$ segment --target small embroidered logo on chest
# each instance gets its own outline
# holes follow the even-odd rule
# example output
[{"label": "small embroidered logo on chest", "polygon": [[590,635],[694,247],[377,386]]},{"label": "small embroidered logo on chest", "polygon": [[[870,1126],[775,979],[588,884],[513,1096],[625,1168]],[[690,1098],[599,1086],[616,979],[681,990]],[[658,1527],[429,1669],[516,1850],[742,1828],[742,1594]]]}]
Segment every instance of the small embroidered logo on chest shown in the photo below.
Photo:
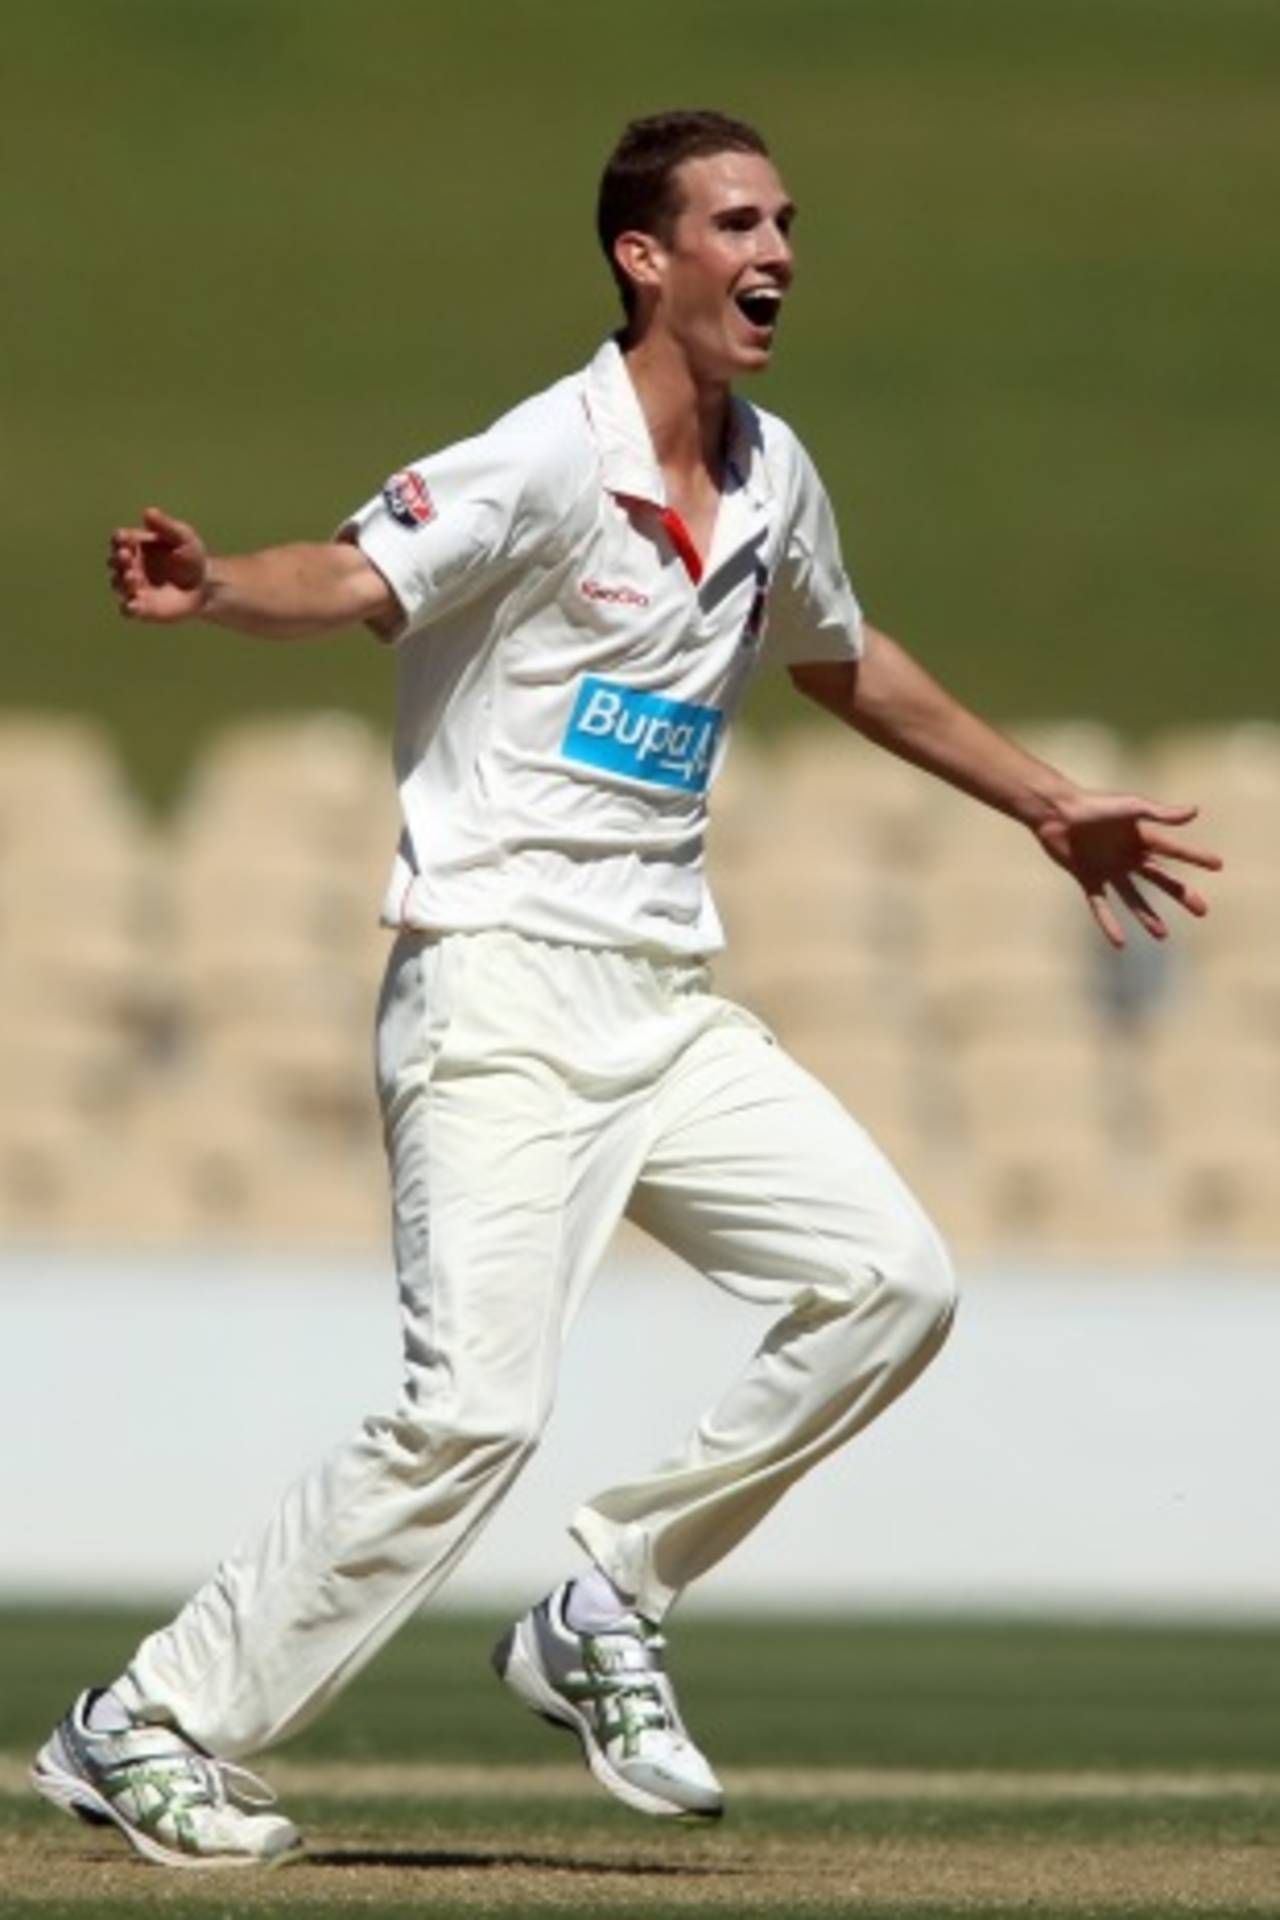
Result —
[{"label": "small embroidered logo on chest", "polygon": [[748,650],[756,646],[762,635],[766,615],[769,580],[768,569],[758,561],[754,573],[755,591],[740,640],[741,649]]},{"label": "small embroidered logo on chest", "polygon": [[588,576],[579,583],[579,591],[587,599],[598,602],[639,609],[648,607],[651,603],[651,597],[641,590],[627,584],[607,584]]}]

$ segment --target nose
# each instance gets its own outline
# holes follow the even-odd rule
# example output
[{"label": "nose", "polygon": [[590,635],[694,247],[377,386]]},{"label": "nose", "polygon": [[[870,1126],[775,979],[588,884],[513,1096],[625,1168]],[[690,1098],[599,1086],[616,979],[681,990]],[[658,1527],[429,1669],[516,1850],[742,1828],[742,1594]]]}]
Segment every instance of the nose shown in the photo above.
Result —
[{"label": "nose", "polygon": [[794,274],[794,251],[787,231],[776,220],[765,220],[759,226],[759,249],[758,262],[760,266],[767,269],[784,286],[789,284]]}]

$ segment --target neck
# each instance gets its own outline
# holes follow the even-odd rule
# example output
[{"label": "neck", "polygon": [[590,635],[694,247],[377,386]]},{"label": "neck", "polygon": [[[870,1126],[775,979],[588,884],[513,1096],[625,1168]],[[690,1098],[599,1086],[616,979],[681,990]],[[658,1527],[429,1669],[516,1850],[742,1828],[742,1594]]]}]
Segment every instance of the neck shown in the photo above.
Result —
[{"label": "neck", "polygon": [[718,482],[725,448],[731,396],[729,382],[700,382],[682,350],[667,336],[649,335],[623,348],[629,372],[649,428],[657,459],[663,471],[690,476],[703,472]]}]

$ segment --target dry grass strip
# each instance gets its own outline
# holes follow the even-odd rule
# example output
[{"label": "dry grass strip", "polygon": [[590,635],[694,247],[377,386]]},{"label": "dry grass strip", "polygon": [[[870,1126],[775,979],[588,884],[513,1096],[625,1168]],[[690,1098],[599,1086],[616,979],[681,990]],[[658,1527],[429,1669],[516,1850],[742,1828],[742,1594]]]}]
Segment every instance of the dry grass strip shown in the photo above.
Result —
[{"label": "dry grass strip", "polygon": [[65,1824],[38,1838],[0,1843],[0,1911],[7,1897],[81,1902],[88,1918],[107,1901],[126,1901],[140,1910],[182,1903],[247,1914],[264,1901],[297,1907],[300,1917],[320,1902],[380,1913],[450,1904],[525,1915],[551,1905],[603,1916],[616,1906],[660,1914],[775,1907],[779,1914],[856,1914],[865,1902],[902,1909],[904,1920],[919,1906],[1007,1907],[1011,1915],[1078,1905],[1096,1910],[1140,1903],[1172,1916],[1228,1909],[1275,1916],[1280,1882],[1280,1847],[1142,1841],[1135,1844],[1007,1840],[807,1838],[671,1834],[646,1828],[633,1840],[592,1835],[579,1842],[552,1832],[514,1844],[501,1830],[454,1845],[333,1844],[280,1873],[167,1873],[148,1868],[111,1841]]},{"label": "dry grass strip", "polygon": [[[581,1768],[464,1767],[417,1764],[327,1764],[282,1760],[270,1768],[280,1792],[333,1800],[331,1829],[315,1832],[307,1860],[280,1873],[165,1873],[144,1866],[117,1839],[58,1818],[0,1840],[0,1914],[9,1899],[60,1900],[84,1906],[86,1917],[112,1900],[140,1910],[196,1906],[247,1914],[268,1901],[305,1912],[321,1904],[390,1912],[447,1905],[528,1916],[553,1905],[603,1917],[618,1906],[655,1915],[771,1908],[783,1914],[850,1915],[869,1903],[910,1914],[922,1906],[1008,1907],[1009,1913],[1147,1905],[1171,1917],[1232,1909],[1273,1916],[1280,1912],[1280,1821],[1275,1844],[1250,1844],[1172,1833],[1166,1838],[957,1835],[760,1834],[736,1826],[691,1830],[642,1821],[624,1835],[597,1831],[574,1835],[565,1818],[552,1813],[531,1832],[526,1818],[517,1837],[503,1827],[501,1801],[569,1801],[599,1794]],[[1238,1796],[1280,1803],[1280,1773],[1053,1773],[752,1769],[729,1774],[732,1798],[820,1803],[925,1800],[974,1804]],[[420,1803],[402,1838],[362,1829],[360,1805],[378,1798]],[[455,1837],[443,1826],[438,1807],[451,1801],[487,1804],[495,1809],[488,1829]],[[26,1762],[0,1756],[0,1793],[26,1792]]]}]

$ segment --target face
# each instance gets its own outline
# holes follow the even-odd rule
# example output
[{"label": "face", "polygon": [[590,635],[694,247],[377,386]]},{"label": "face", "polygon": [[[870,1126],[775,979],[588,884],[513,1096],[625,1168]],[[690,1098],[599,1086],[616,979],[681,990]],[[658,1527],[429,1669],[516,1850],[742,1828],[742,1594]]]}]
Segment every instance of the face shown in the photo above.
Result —
[{"label": "face", "polygon": [[683,200],[669,239],[663,243],[650,236],[624,236],[624,241],[643,241],[643,259],[624,256],[624,263],[654,295],[648,326],[664,329],[679,344],[697,378],[728,381],[737,375],[762,370],[768,366],[782,301],[793,279],[794,261],[789,237],[795,210],[771,161],[754,153],[729,151],[683,162],[675,179]]}]

